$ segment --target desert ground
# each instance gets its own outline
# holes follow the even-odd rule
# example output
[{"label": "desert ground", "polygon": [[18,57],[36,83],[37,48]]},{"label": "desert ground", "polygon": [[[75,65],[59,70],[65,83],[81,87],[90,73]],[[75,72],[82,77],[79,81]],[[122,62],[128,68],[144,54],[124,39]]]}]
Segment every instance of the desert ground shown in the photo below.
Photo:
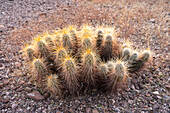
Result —
[{"label": "desert ground", "polygon": [[[89,113],[108,112],[147,113],[169,113],[170,111],[170,66],[169,53],[170,49],[169,45],[170,39],[169,33],[170,33],[169,27],[170,23],[170,2],[167,0],[82,0],[36,0],[0,0],[0,112],[6,112],[10,113],[25,112],[85,112]],[[23,72],[24,60],[21,56],[21,50],[23,45],[31,40],[37,34],[56,29],[65,27],[69,25],[76,25],[78,27],[85,23],[95,26],[101,25],[114,26],[119,32],[119,39],[126,39],[130,40],[135,48],[142,49],[150,48],[153,54],[152,61],[147,65],[147,69],[137,72],[136,72],[129,77],[129,83],[127,88],[118,91],[112,95],[93,93],[90,95],[82,95],[75,97],[66,97],[64,98],[54,97],[48,94],[42,94],[26,77],[27,73]]]}]

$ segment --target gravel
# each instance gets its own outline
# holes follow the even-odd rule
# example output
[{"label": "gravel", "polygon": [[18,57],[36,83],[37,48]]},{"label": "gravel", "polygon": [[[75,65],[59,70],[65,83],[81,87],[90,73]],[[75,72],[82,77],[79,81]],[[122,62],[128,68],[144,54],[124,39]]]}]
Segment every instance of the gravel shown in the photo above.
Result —
[{"label": "gravel", "polygon": [[[37,1],[29,0],[0,0],[0,75],[0,112],[68,112],[92,112],[96,113],[101,112],[152,112],[159,112],[166,113],[170,112],[170,79],[169,75],[170,71],[169,59],[169,32],[168,28],[169,24],[170,12],[168,12],[168,0],[156,1],[153,0],[149,1],[145,0],[141,2],[130,2],[116,1],[109,3],[102,3],[94,1],[89,2],[83,1],[74,2],[69,0],[35,0]],[[54,97],[48,94],[44,94],[38,89],[25,77],[26,73],[23,71],[23,60],[19,51],[24,42],[28,41],[36,34],[48,30],[61,28],[67,25],[72,24],[79,26],[87,22],[95,26],[102,23],[108,25],[113,25],[121,31],[120,34],[119,39],[123,38],[127,38],[132,41],[134,46],[141,49],[148,46],[154,52],[152,62],[147,65],[147,69],[130,75],[129,81],[131,81],[126,88],[120,90],[113,95],[97,94],[96,93],[88,95],[81,95],[77,97],[66,97],[64,98]],[[34,97],[38,95],[38,99]]]}]

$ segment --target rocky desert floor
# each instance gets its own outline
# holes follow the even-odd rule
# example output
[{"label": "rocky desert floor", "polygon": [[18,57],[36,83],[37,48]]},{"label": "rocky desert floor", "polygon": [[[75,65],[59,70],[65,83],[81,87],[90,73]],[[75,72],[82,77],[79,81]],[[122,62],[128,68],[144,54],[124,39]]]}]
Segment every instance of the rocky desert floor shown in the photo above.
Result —
[{"label": "rocky desert floor", "polygon": [[[169,58],[170,42],[169,30],[170,24],[170,2],[167,0],[93,0],[82,1],[78,0],[73,1],[69,0],[0,0],[0,112],[6,112],[10,113],[25,112],[81,112],[94,113],[115,112],[138,113],[170,113],[170,60]],[[81,95],[77,97],[66,97],[64,98],[54,97],[48,94],[42,94],[26,77],[27,73],[23,72],[24,60],[21,56],[21,48],[24,44],[31,40],[31,38],[37,34],[56,29],[65,27],[68,25],[73,25],[80,26],[85,23],[89,23],[93,26],[104,25],[113,26],[120,32],[118,39],[126,39],[130,40],[135,48],[144,49],[149,47],[152,51],[153,55],[152,61],[147,65],[147,69],[134,73],[129,76],[129,83],[127,88],[118,91],[112,95],[93,93],[89,95]]]}]

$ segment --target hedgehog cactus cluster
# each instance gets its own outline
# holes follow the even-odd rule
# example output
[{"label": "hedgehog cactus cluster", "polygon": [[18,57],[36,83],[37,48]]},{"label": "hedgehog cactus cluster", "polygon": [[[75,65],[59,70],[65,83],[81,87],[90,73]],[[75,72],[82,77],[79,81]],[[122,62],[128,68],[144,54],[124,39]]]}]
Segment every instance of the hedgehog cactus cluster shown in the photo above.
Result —
[{"label": "hedgehog cactus cluster", "polygon": [[117,38],[117,33],[114,28],[108,27],[92,27],[88,25],[84,25],[78,29],[76,27],[70,26],[69,27],[53,31],[52,33],[47,33],[41,34],[33,38],[33,40],[23,48],[22,52],[26,60],[26,66],[28,67],[31,77],[30,77],[38,86],[47,91],[59,96],[65,94],[66,91],[71,95],[77,95],[81,92],[86,93],[91,91],[94,89],[105,92],[110,93],[114,93],[115,89],[126,83],[130,73],[137,71],[143,68],[146,63],[151,59],[151,53],[149,49],[145,50],[141,52],[134,50],[129,42],[121,43]]}]

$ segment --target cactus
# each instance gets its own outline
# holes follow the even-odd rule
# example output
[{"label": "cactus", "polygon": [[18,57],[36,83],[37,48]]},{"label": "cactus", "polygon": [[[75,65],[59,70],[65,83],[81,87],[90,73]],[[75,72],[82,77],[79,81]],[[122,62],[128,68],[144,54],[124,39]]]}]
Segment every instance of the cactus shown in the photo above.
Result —
[{"label": "cactus", "polygon": [[44,64],[42,59],[34,59],[33,62],[32,66],[33,64],[33,68],[37,73],[38,75],[42,76],[46,76],[47,72],[47,70],[45,64]]},{"label": "cactus", "polygon": [[139,55],[138,54],[138,53],[131,54],[134,55],[130,57],[134,60],[129,61],[130,63],[129,64],[129,68],[130,72],[138,71],[139,70],[143,68],[141,67],[145,67],[144,66],[151,58],[151,53],[149,49],[145,50],[144,52]]},{"label": "cactus", "polygon": [[109,72],[113,71],[114,67],[114,65],[115,65],[113,61],[108,61],[107,64],[108,70]]},{"label": "cactus", "polygon": [[84,50],[81,56],[82,58],[81,63],[82,61],[81,65],[81,69],[82,79],[85,85],[86,89],[87,92],[87,88],[93,89],[95,87],[96,83],[95,77],[97,64],[98,60],[98,58],[95,52],[90,49],[86,50]]},{"label": "cactus", "polygon": [[48,45],[49,50],[53,51],[54,49],[54,44],[51,37],[53,37],[51,35],[47,34],[45,34],[44,39],[46,43],[47,47]]},{"label": "cactus", "polygon": [[130,48],[124,48],[122,54],[122,59],[125,61],[129,60],[131,53],[131,52]]},{"label": "cactus", "polygon": [[49,51],[46,46],[44,42],[40,41],[37,43],[38,47],[38,51],[40,52],[41,56],[47,58],[49,55]]},{"label": "cactus", "polygon": [[132,61],[132,62],[137,60],[139,55],[139,53],[137,52],[133,52],[132,55],[131,55],[129,60]]},{"label": "cactus", "polygon": [[78,68],[76,64],[74,59],[72,57],[68,56],[65,58],[64,59],[62,65],[62,70],[61,75],[64,79],[67,85],[67,89],[68,89],[71,95],[74,95],[78,93],[79,84],[78,75]]},{"label": "cactus", "polygon": [[82,41],[82,47],[83,45],[82,49],[85,49],[92,48],[93,42],[92,44],[91,38],[86,37],[86,39],[85,37]]},{"label": "cactus", "polygon": [[127,74],[127,70],[125,65],[124,62],[118,60],[118,61],[115,62],[114,68],[108,78],[107,90],[106,88],[106,90],[111,93],[113,93],[116,89],[118,85],[120,87],[121,83],[122,85],[123,83],[127,77],[126,78]]},{"label": "cactus", "polygon": [[30,61],[32,61],[34,57],[34,50],[30,48],[27,49],[27,54]]},{"label": "cactus", "polygon": [[106,76],[109,71],[108,65],[106,64],[100,64],[99,67],[98,71],[99,69],[99,75],[102,77],[100,78],[104,78],[102,79],[106,78]]},{"label": "cactus", "polygon": [[63,46],[61,46],[57,48],[55,52],[54,50],[55,60],[56,64],[59,65],[60,65],[64,58],[66,58],[68,54],[66,50]]},{"label": "cactus", "polygon": [[101,51],[101,58],[106,61],[113,58],[113,48],[114,50],[113,45],[113,39],[111,35],[107,35],[106,38],[103,43],[103,47]]},{"label": "cactus", "polygon": [[28,45],[26,44],[24,48],[22,48],[24,49],[20,51],[25,53],[22,55],[27,57],[25,58],[28,58],[28,61],[33,61],[35,55],[34,46],[30,45]]},{"label": "cactus", "polygon": [[44,84],[45,89],[49,92],[51,92],[58,96],[61,96],[62,92],[61,91],[61,85],[58,75],[54,74],[49,74],[51,75],[47,75],[44,81],[45,86]]},{"label": "cactus", "polygon": [[[117,32],[114,28],[108,27],[92,27],[89,25],[83,25],[78,31],[75,27],[71,26],[62,29],[56,30],[52,33],[46,33],[35,36],[31,42],[25,46],[22,51],[25,58],[26,55],[26,66],[24,66],[29,68],[29,72],[36,84],[44,90],[56,95],[60,96],[66,94],[66,89],[70,95],[76,95],[82,92],[86,92],[93,91],[93,89],[98,89],[96,90],[112,93],[119,87],[121,87],[127,81],[128,77],[128,72],[134,72],[143,69],[144,65],[149,62],[152,56],[150,50],[146,50],[142,52],[138,52],[132,47],[130,42],[126,40],[123,44],[117,39]],[[116,60],[120,58],[122,60]]]},{"label": "cactus", "polygon": [[105,90],[105,87],[107,87],[106,81],[109,73],[108,67],[106,63],[101,63],[98,67],[97,69],[98,73],[97,74],[97,78],[96,76],[97,80],[96,79],[97,83],[97,88],[100,92],[101,91]]},{"label": "cactus", "polygon": [[103,41],[103,31],[101,30],[100,29],[97,33],[97,41],[96,39],[97,43],[96,41],[97,44],[96,45],[98,48],[102,46],[101,45]]}]

